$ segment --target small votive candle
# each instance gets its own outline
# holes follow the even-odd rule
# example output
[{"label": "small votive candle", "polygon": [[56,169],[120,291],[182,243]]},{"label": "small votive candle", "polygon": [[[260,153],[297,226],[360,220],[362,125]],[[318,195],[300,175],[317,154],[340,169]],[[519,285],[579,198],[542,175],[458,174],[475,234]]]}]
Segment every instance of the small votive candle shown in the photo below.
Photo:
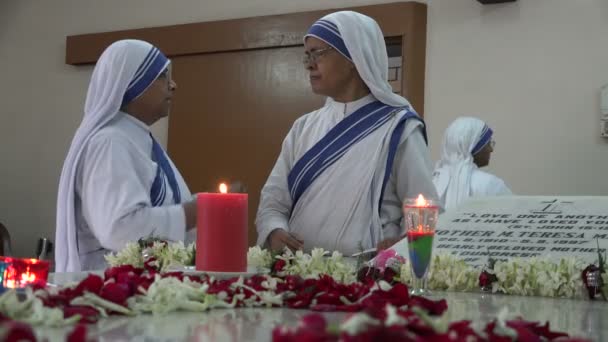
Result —
[{"label": "small votive candle", "polygon": [[50,265],[49,261],[34,259],[29,259],[6,257],[0,257],[0,262],[5,264],[5,268],[2,274],[2,286],[5,288],[23,288],[29,285],[39,284],[45,286],[47,281]]}]

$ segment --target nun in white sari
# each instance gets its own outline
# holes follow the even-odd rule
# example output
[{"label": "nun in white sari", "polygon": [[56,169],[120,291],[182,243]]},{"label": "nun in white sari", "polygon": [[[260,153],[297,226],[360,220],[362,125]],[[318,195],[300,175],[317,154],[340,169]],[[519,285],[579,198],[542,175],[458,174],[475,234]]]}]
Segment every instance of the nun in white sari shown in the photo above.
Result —
[{"label": "nun in white sari", "polygon": [[394,93],[387,81],[388,71],[388,59],[383,35],[377,23],[370,17],[351,11],[343,11],[328,15],[313,24],[304,39],[306,53],[304,62],[310,74],[310,81],[313,92],[329,97],[323,107],[299,118],[294,124],[284,141],[279,157],[262,191],[256,222],[259,244],[277,250],[285,247],[308,250],[318,246],[328,250],[336,250],[348,255],[376,246],[387,239],[394,239],[401,235],[402,201],[420,194],[432,199],[437,199],[431,176],[432,168],[426,143],[425,125],[406,99]]},{"label": "nun in white sari", "polygon": [[151,235],[175,241],[185,240],[186,230],[194,227],[196,219],[196,208],[189,190],[181,175],[149,131],[149,126],[169,113],[171,98],[176,85],[171,79],[170,62],[157,48],[144,41],[124,40],[113,43],[102,54],[93,72],[87,95],[83,119],[73,139],[61,173],[58,196],[57,210],[55,263],[57,272],[70,272],[106,268],[104,255],[124,248],[125,244]]},{"label": "nun in white sari", "polygon": [[479,169],[488,165],[494,146],[493,131],[486,123],[479,119],[472,117],[460,117],[450,124],[444,135],[441,157],[436,166],[433,176],[433,181],[445,209],[448,210],[456,208],[469,198],[473,197],[507,195],[513,194],[503,180],[494,175]]}]

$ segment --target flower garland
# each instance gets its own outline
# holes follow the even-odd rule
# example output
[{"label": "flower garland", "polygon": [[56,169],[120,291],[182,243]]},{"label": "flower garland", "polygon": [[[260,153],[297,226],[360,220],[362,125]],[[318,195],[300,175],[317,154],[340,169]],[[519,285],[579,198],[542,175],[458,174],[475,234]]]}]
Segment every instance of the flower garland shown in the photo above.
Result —
[{"label": "flower garland", "polygon": [[[450,254],[438,254],[433,257],[428,277],[428,285],[431,290],[469,292],[484,288],[493,293],[499,293],[528,296],[538,296],[582,299],[589,295],[589,288],[586,284],[586,263],[575,257],[556,259],[546,257],[523,259],[516,258],[506,261],[490,262],[491,266],[483,269],[470,266],[461,259]],[[292,252],[287,249],[281,254],[274,254],[256,245],[248,250],[248,265],[269,269],[278,276],[296,275],[307,279],[326,274],[340,282],[349,283],[366,278],[373,280],[382,279],[389,281],[396,280],[406,284],[411,284],[411,275],[409,262],[391,250],[380,252],[374,264],[357,271],[357,261],[344,257],[338,252],[330,253],[319,248],[312,250],[310,254],[300,251]],[[129,243],[123,251],[105,257],[110,266],[127,265],[143,267],[146,262],[158,263],[159,270],[165,271],[174,266],[193,265],[195,250],[193,245],[185,246],[181,242],[170,244],[160,241],[143,243]],[[601,286],[592,294],[608,296],[608,275],[604,267],[597,267],[597,276]],[[606,260],[600,256],[600,265],[605,265]]]},{"label": "flower garland", "polygon": [[111,253],[105,256],[106,260],[109,266],[130,265],[141,268],[144,267],[144,262],[150,262],[157,263],[157,267],[164,272],[171,267],[177,267],[190,265],[194,265],[195,252],[195,248],[194,244],[190,244],[186,247],[183,242],[169,243],[160,239],[150,238],[145,240],[140,240],[135,243],[127,243],[124,249],[117,253]]},{"label": "flower garland", "polygon": [[[547,257],[542,258],[516,259],[494,262],[492,269],[483,270],[470,266],[456,256],[449,254],[438,254],[433,257],[428,277],[428,285],[431,290],[467,292],[475,291],[485,284],[480,279],[480,275],[488,274],[492,276],[492,281],[487,281],[491,292],[527,296],[538,296],[583,299],[587,293],[581,276],[586,264],[576,257],[559,259],[555,261]],[[333,277],[348,282],[354,281],[347,270],[353,270],[353,262],[349,263],[335,251],[331,258],[326,257],[328,253],[320,249],[315,250],[309,255],[299,252],[286,251],[284,255],[276,255],[274,263],[272,253],[253,246],[248,252],[248,260],[250,264],[260,267],[272,268],[276,271],[281,270],[281,274],[298,275],[313,277],[319,274],[329,274]],[[388,255],[379,254],[375,264],[358,271],[358,280],[373,280],[382,279],[388,281],[396,280],[406,284],[412,283],[409,261],[397,258],[393,251],[387,251]],[[602,292],[608,293],[607,273],[602,273],[603,283]],[[323,266],[323,256],[328,264]],[[286,263],[276,263],[281,259]],[[314,268],[301,265],[314,265]],[[345,270],[340,272],[333,270]]]},{"label": "flower garland", "polygon": [[[433,257],[432,265],[429,274],[429,288],[434,290],[457,291],[474,291],[485,285],[482,276],[480,282],[480,272],[486,272],[493,277],[488,283],[490,292],[528,296],[538,296],[568,298],[585,298],[585,286],[581,279],[581,274],[586,264],[576,258],[564,258],[554,261],[548,258],[513,259],[508,261],[497,261],[491,269],[482,270],[468,265],[460,259],[450,254],[440,254]],[[411,279],[408,262],[401,265],[399,280],[405,283],[409,283]]]},{"label": "flower garland", "polygon": [[287,248],[282,254],[275,255],[274,260],[271,253],[257,246],[249,249],[248,256],[248,263],[253,266],[271,269],[277,276],[300,276],[306,279],[316,279],[324,275],[329,275],[338,282],[348,284],[355,282],[357,280],[355,263],[344,258],[341,253],[337,252],[330,253],[320,248],[313,249],[310,254],[299,251],[293,252]]}]

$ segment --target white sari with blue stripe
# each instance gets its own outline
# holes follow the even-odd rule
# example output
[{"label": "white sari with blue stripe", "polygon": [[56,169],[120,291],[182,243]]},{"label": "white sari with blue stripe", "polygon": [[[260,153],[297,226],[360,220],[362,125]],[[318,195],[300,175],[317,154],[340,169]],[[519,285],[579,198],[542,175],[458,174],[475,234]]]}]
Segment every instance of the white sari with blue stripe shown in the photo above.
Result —
[{"label": "white sari with blue stripe", "polygon": [[[324,107],[298,119],[285,139],[278,159],[262,191],[256,222],[259,245],[267,243],[267,237],[275,229],[279,228],[298,234],[304,241],[304,248],[308,250],[317,247],[339,251],[348,255],[376,245],[380,240],[400,236],[402,213],[401,204],[403,199],[423,194],[427,198],[437,199],[437,195],[431,179],[431,163],[424,136],[424,126],[420,119],[412,118],[403,121],[404,117],[414,115],[412,107],[406,99],[394,93],[388,81],[388,58],[383,34],[378,24],[370,17],[351,11],[340,11],[323,17],[312,25],[304,39],[311,37],[322,40],[353,63],[371,95],[349,103],[339,103],[329,98]],[[386,119],[381,116],[369,122],[370,131],[363,138],[358,135],[366,131],[365,125],[351,134],[349,124],[343,129],[333,130],[352,115],[357,116],[356,111],[375,101],[399,110],[391,111]],[[334,140],[340,140],[343,132],[355,143],[349,144],[347,139],[334,147]]]},{"label": "white sari with blue stripe", "polygon": [[[360,247],[369,248],[385,238],[397,236],[400,232],[401,200],[406,197],[413,197],[419,193],[434,194],[434,188],[429,176],[431,167],[423,134],[423,123],[419,120],[407,120],[399,141],[390,176],[384,181],[391,137],[402,116],[407,115],[408,110],[401,110],[393,114],[370,134],[354,144],[327,168],[323,169],[301,194],[294,196],[295,187],[288,181],[290,172],[305,154],[327,135],[330,130],[358,109],[377,100],[371,94],[361,99],[347,104],[330,101],[322,108],[297,120],[285,140],[281,153],[263,190],[256,223],[258,230],[258,244],[263,244],[271,230],[281,228],[299,235],[304,239],[305,249],[309,250],[315,247],[322,247],[328,250],[337,250],[348,255],[358,252]],[[383,184],[387,184],[382,198]]]},{"label": "white sari with blue stripe", "polygon": [[[169,179],[153,156],[153,142],[148,128],[144,123],[129,115],[123,113],[91,137],[84,150],[85,155],[78,167],[78,177],[76,181],[76,214],[79,260],[83,270],[100,269],[107,267],[104,256],[109,253],[121,250],[127,242],[133,242],[142,237],[151,236],[161,237],[173,241],[183,241],[185,237],[185,219],[181,202],[191,200],[191,195],[189,189],[176,167],[167,157],[166,161],[173,172],[176,186],[171,186]],[[176,198],[179,191],[180,201]]]},{"label": "white sari with blue stripe", "polygon": [[449,125],[444,134],[441,157],[436,166],[433,177],[433,181],[445,209],[450,210],[456,209],[472,197],[480,197],[506,195],[512,195],[511,191],[502,179],[492,174],[480,170],[474,161],[474,156],[492,141],[493,131],[484,121],[474,117],[459,117]]},{"label": "white sari with blue stripe", "polygon": [[[183,240],[185,229],[185,214],[179,200],[190,201],[190,195],[178,172],[167,158],[152,158],[153,142],[146,125],[119,110],[124,106],[143,94],[171,63],[159,49],[144,41],[136,40],[122,40],[113,43],[102,53],[93,71],[86,98],[83,119],[74,136],[63,166],[58,190],[55,244],[55,263],[57,272],[73,272],[106,267],[103,255],[109,251],[118,251],[128,243],[151,234],[175,240]],[[155,156],[167,156],[157,148]],[[163,165],[163,174],[159,173],[157,165]],[[166,178],[166,182],[158,180],[161,176]]]}]

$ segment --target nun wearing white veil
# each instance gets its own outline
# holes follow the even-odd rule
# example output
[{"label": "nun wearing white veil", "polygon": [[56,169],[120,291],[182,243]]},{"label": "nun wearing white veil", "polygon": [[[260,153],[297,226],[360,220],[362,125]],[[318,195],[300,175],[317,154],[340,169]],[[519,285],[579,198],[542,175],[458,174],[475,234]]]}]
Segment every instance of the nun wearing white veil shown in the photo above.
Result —
[{"label": "nun wearing white veil", "polygon": [[305,52],[304,64],[308,69],[313,92],[328,97],[324,107],[298,118],[284,140],[280,154],[262,191],[256,221],[259,244],[278,250],[285,247],[308,250],[318,247],[351,255],[361,250],[377,246],[380,242],[401,235],[402,199],[423,194],[426,198],[436,199],[437,195],[431,179],[432,168],[426,143],[425,125],[407,100],[393,92],[388,82],[388,59],[383,35],[377,23],[370,17],[352,11],[342,11],[325,16],[313,24],[304,38]]},{"label": "nun wearing white veil", "polygon": [[177,86],[171,78],[170,62],[161,51],[147,42],[135,40],[122,40],[112,44],[103,52],[93,72],[86,99],[83,119],[75,134],[63,166],[59,187],[57,208],[55,264],[57,272],[71,272],[106,268],[104,254],[120,250],[128,243],[152,235],[175,241],[185,240],[186,230],[194,227],[196,219],[196,208],[189,190],[178,170],[150,133],[149,126],[169,113],[172,95]]},{"label": "nun wearing white veil", "polygon": [[488,165],[494,148],[493,131],[487,124],[478,118],[470,117],[460,117],[450,124],[444,135],[441,158],[437,163],[433,176],[433,181],[442,202],[446,210],[455,209],[470,197],[511,195],[512,193],[503,180],[494,175],[479,169]]}]

